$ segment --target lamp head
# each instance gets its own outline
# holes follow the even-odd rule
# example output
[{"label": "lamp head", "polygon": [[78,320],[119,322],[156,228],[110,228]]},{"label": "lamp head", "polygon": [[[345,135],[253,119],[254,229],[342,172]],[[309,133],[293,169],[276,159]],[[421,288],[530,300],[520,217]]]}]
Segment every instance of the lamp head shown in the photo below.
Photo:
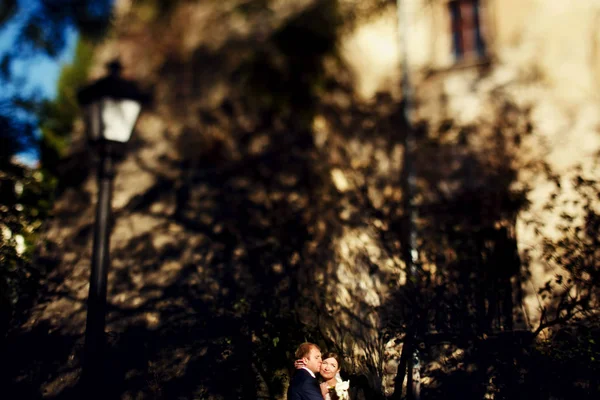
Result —
[{"label": "lamp head", "polygon": [[86,132],[91,143],[106,141],[110,142],[125,143],[129,141],[134,127],[140,113],[142,104],[147,101],[148,96],[140,91],[135,82],[123,79],[120,75],[122,67],[117,59],[106,65],[109,71],[108,75],[81,89],[78,93],[78,101],[84,110],[86,122]]}]

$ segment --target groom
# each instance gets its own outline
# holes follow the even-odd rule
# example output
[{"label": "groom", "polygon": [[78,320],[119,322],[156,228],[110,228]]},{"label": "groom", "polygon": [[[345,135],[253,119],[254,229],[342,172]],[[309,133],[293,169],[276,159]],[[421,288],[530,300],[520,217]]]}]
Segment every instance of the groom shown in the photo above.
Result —
[{"label": "groom", "polygon": [[321,352],[318,346],[312,343],[305,342],[299,346],[295,354],[296,359],[302,359],[304,362],[304,366],[296,371],[291,380],[287,395],[287,400],[324,400],[317,380],[315,374],[319,372],[322,363],[321,356]]}]

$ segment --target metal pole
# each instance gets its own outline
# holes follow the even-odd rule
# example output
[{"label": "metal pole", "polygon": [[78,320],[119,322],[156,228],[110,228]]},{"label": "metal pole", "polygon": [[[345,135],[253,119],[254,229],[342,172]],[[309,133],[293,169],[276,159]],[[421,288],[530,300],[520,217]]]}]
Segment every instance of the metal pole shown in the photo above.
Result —
[{"label": "metal pole", "polygon": [[414,157],[416,150],[416,139],[414,134],[413,117],[413,92],[410,77],[408,58],[408,18],[406,6],[407,1],[398,0],[399,25],[402,30],[402,40],[401,44],[403,49],[402,82],[403,112],[407,127],[404,137],[404,145],[405,149],[404,160],[404,164],[406,181],[405,186],[406,194],[407,222],[408,242],[409,250],[406,257],[407,269],[413,283],[418,276],[417,261],[418,263],[417,235],[415,227],[418,213],[414,204],[414,199],[417,188],[416,179],[416,170],[414,161]]},{"label": "metal pole", "polygon": [[107,276],[109,265],[109,240],[112,188],[114,173],[113,159],[108,149],[102,149],[98,171],[98,199],[94,232],[94,239],[90,280],[84,350],[84,354],[82,378],[89,393],[97,393],[99,388],[98,384],[103,374],[103,354],[105,342],[105,337],[104,333],[105,323],[107,280]]},{"label": "metal pole", "polygon": [[410,365],[411,367],[411,382],[411,388],[408,398],[411,399],[418,400],[420,399],[421,385],[421,375],[420,377],[421,369],[421,363],[419,351],[418,344],[415,344],[414,350],[412,354],[413,359]]},{"label": "metal pole", "polygon": [[402,56],[402,97],[403,113],[407,128],[404,137],[404,173],[405,179],[404,188],[405,192],[406,224],[406,244],[408,248],[405,252],[405,260],[409,281],[413,288],[412,322],[413,326],[413,336],[406,339],[413,341],[412,351],[407,368],[408,383],[407,388],[407,398],[411,400],[420,400],[420,355],[416,340],[418,336],[419,316],[420,312],[418,303],[419,293],[419,279],[416,223],[418,212],[414,203],[414,199],[417,189],[414,156],[416,149],[416,139],[414,134],[413,117],[413,91],[410,79],[410,72],[408,42],[409,21],[407,0],[397,0],[398,33]]}]

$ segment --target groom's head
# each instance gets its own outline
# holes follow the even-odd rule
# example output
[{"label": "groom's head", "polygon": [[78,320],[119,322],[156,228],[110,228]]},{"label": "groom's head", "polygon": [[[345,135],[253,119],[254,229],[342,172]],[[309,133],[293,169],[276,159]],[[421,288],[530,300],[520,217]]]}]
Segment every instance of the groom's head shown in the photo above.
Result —
[{"label": "groom's head", "polygon": [[295,353],[296,359],[302,359],[304,362],[306,367],[315,373],[319,373],[322,361],[321,358],[321,352],[319,347],[313,343],[305,342],[300,345]]}]

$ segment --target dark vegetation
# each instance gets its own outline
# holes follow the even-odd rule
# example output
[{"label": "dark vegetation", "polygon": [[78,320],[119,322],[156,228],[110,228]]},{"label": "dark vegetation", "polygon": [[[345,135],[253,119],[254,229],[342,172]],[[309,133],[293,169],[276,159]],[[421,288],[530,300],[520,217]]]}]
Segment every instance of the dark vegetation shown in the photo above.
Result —
[{"label": "dark vegetation", "polygon": [[[67,152],[72,125],[79,111],[75,101],[75,89],[85,82],[91,55],[90,40],[97,40],[106,32],[112,1],[51,1],[29,2],[9,0],[0,4],[0,29],[12,25],[15,32],[14,45],[4,50],[0,64],[0,84],[4,88],[0,100],[0,190],[2,194],[0,202],[3,229],[0,235],[1,260],[0,273],[0,337],[4,337],[15,314],[17,304],[29,305],[40,281],[46,272],[42,266],[32,264],[32,255],[39,231],[51,210],[59,175],[59,161]],[[51,101],[44,98],[38,90],[26,90],[26,75],[14,67],[15,63],[27,64],[35,61],[36,57],[57,57],[66,45],[67,29],[78,29],[82,37],[78,46],[74,64],[64,68],[58,83],[57,97]],[[35,160],[33,166],[15,159],[19,155]]]},{"label": "dark vegetation", "polygon": [[[596,171],[574,171],[575,198],[564,199],[560,180],[543,161],[521,166],[515,160],[520,144],[533,130],[529,114],[501,96],[494,106],[497,118],[486,125],[463,127],[450,120],[436,127],[424,121],[417,124],[419,279],[402,286],[406,217],[402,196],[403,178],[400,163],[383,173],[377,166],[382,154],[394,161],[409,127],[402,117],[401,104],[384,92],[368,105],[356,99],[352,74],[338,57],[338,36],[385,5],[383,1],[349,16],[336,1],[318,1],[256,36],[229,39],[215,49],[200,45],[185,59],[169,52],[160,68],[160,82],[152,82],[160,99],[183,126],[180,134],[167,127],[159,140],[137,135],[129,149],[135,167],[153,177],[151,186],[119,208],[113,219],[142,227],[143,217],[157,221],[153,229],[131,234],[114,245],[111,282],[105,398],[276,399],[283,394],[295,345],[308,339],[346,356],[345,374],[371,398],[382,398],[381,379],[386,371],[380,356],[389,340],[421,349],[424,376],[433,384],[423,386],[423,398],[597,398],[600,363],[598,310],[600,218],[594,205],[600,197]],[[58,2],[45,1],[24,28],[23,46],[53,55],[64,45],[64,26],[76,26],[82,35],[73,64],[63,70],[56,99],[48,103],[13,96],[1,110],[0,211],[3,226],[0,259],[1,382],[12,398],[80,398],[77,385],[82,345],[81,328],[83,300],[68,285],[83,285],[91,238],[91,197],[82,184],[93,177],[91,164],[68,146],[78,112],[73,91],[86,79],[95,41],[108,27],[107,2],[66,2],[71,6],[57,9]],[[557,183],[547,205],[549,210],[566,200],[582,204],[586,216],[561,215],[561,238],[544,240],[543,260],[564,270],[539,291],[540,299],[549,299],[540,326],[529,326],[522,309],[522,284],[529,278],[529,258],[519,257],[515,227],[517,214],[527,208],[528,187],[514,189],[519,167],[535,170]],[[339,266],[345,262],[336,246],[340,239],[354,231],[368,232],[384,258],[397,260],[392,272],[373,260],[365,249],[357,249],[355,271],[365,270],[389,286],[393,296],[376,307],[360,292],[350,292],[350,306],[333,308]],[[156,38],[167,34],[177,7],[194,1],[137,1],[135,7],[153,10],[143,22]],[[232,12],[259,21],[269,15],[268,1],[241,2]],[[41,166],[31,169],[12,162],[13,154],[38,146]],[[176,142],[177,154],[150,159],[141,155],[160,140]],[[219,81],[227,83],[228,94],[214,107],[200,101]],[[42,137],[36,139],[34,123],[18,119],[18,106],[38,113]],[[36,319],[44,305],[69,301],[55,319]],[[352,186],[344,192],[331,183],[331,169],[342,170]],[[320,114],[328,121],[330,132],[322,142],[313,121]],[[15,1],[0,5],[0,22],[5,23],[15,15]],[[394,396],[400,398],[404,370],[400,368]],[[365,350],[365,356],[353,356],[352,343]],[[17,234],[23,236],[27,250],[19,252]],[[539,336],[547,327],[552,334]],[[380,315],[376,324],[369,315]]]}]

